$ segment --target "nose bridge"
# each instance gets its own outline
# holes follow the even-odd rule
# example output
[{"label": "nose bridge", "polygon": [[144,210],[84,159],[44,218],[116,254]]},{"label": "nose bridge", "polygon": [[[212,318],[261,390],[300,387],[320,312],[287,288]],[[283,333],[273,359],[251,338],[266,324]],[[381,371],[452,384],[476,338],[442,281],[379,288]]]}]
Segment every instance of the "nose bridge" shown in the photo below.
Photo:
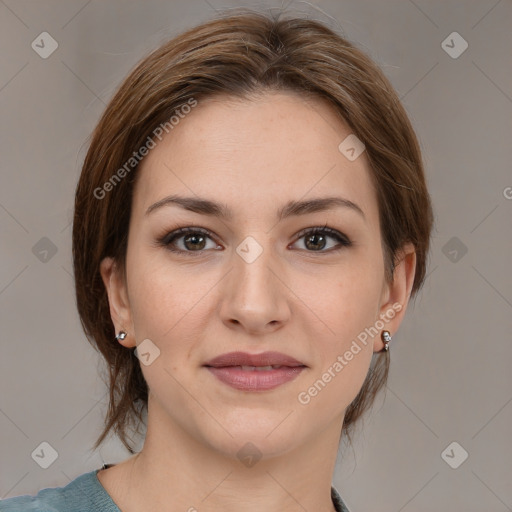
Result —
[{"label": "nose bridge", "polygon": [[273,255],[273,249],[270,242],[270,237],[263,235],[248,235],[237,247],[233,256],[234,272],[233,276],[235,288],[244,296],[255,298],[262,293],[267,295],[267,301],[275,283],[272,283],[272,268],[277,264],[276,259]]},{"label": "nose bridge", "polygon": [[287,317],[286,295],[285,288],[275,274],[279,274],[280,263],[273,250],[269,235],[249,235],[236,247],[232,257],[233,269],[229,281],[229,290],[224,295],[222,313],[225,321],[244,325],[248,330],[255,331],[262,330],[270,323],[275,324]]}]

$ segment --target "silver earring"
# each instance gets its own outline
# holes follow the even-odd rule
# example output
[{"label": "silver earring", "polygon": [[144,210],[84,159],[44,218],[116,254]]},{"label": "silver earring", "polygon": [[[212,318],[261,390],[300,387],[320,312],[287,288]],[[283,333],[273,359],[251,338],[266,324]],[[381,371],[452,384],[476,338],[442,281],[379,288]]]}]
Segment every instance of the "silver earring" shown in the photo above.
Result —
[{"label": "silver earring", "polygon": [[388,351],[389,349],[389,343],[390,343],[392,339],[389,331],[385,330],[381,332],[381,338],[384,343],[384,351]]},{"label": "silver earring", "polygon": [[124,340],[126,338],[127,334],[126,332],[122,331],[121,331],[116,335],[115,339],[119,341],[120,340]]}]

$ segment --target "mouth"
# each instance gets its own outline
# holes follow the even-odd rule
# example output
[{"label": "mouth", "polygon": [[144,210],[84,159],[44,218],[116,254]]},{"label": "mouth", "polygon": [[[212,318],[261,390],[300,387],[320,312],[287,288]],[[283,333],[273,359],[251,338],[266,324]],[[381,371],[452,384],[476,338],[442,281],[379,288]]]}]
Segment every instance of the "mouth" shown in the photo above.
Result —
[{"label": "mouth", "polygon": [[[239,369],[245,371],[268,371],[277,369],[282,368],[291,368],[288,366],[278,365],[256,366],[250,366],[243,365],[239,366],[228,366],[218,367],[218,366],[215,368],[232,368]],[[207,367],[209,367],[208,364]]]},{"label": "mouth", "polygon": [[240,352],[232,352],[213,359],[204,365],[217,379],[235,389],[246,391],[263,391],[273,389],[294,379],[308,366],[286,354],[275,352],[267,352],[260,354],[252,354]]}]

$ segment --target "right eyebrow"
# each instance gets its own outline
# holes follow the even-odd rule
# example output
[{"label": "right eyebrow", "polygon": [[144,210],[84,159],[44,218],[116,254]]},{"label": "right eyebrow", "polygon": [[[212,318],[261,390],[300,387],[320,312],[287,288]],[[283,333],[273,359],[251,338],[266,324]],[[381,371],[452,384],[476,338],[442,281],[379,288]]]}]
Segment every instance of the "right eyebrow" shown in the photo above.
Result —
[{"label": "right eyebrow", "polygon": [[[195,197],[188,197],[176,195],[170,195],[158,201],[150,206],[146,211],[146,215],[165,206],[177,205],[186,210],[200,214],[218,217],[227,220],[231,220],[234,216],[232,211],[224,204],[213,201],[205,198]],[[277,216],[278,220],[282,220],[291,216],[304,215],[321,211],[325,211],[337,207],[341,207],[350,209],[356,212],[365,219],[365,215],[362,209],[355,203],[347,199],[340,197],[325,197],[299,201],[290,201],[277,211]]]}]

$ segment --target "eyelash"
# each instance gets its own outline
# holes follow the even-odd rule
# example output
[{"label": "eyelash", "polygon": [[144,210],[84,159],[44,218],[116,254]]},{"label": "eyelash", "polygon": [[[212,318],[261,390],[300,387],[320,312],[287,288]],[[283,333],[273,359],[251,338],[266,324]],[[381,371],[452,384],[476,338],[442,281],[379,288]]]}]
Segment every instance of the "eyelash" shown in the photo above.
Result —
[{"label": "eyelash", "polygon": [[[158,244],[175,253],[191,255],[192,256],[205,252],[205,250],[190,251],[174,248],[172,245],[176,240],[190,234],[201,234],[213,239],[210,231],[206,229],[198,227],[189,227],[185,228],[180,228],[166,234],[157,240]],[[352,243],[347,236],[336,230],[326,226],[319,226],[311,228],[306,228],[298,233],[296,241],[308,235],[322,234],[327,235],[337,240],[340,246],[326,250],[312,251],[305,251],[312,254],[319,253],[327,253],[336,252],[352,245]]]}]

